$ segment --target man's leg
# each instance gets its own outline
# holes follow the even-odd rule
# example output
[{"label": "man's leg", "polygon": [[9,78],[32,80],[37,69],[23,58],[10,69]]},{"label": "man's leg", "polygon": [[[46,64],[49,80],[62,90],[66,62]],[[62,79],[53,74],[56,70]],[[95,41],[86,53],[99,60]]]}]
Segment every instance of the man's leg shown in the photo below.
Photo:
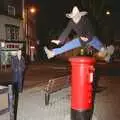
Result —
[{"label": "man's leg", "polygon": [[44,49],[47,55],[48,59],[52,58],[53,57],[63,53],[69,51],[73,49],[81,46],[81,42],[80,42],[79,38],[76,38],[72,40],[63,45],[62,47],[53,49],[51,51],[46,48],[48,47],[44,47]]},{"label": "man's leg", "polygon": [[93,47],[99,51],[102,49],[100,48],[104,48],[104,46],[97,37],[93,37],[93,38],[88,44]]},{"label": "man's leg", "polygon": [[22,94],[23,88],[22,89],[23,85],[22,87],[23,78],[23,74],[22,73],[24,72],[20,71],[19,72],[19,77],[18,84],[18,88],[19,92],[21,92]]},{"label": "man's leg", "polygon": [[92,42],[91,40],[88,44],[90,45],[99,51],[98,53],[98,57],[99,56],[103,57],[106,62],[109,62],[112,54],[114,53],[114,47],[115,46],[111,45],[106,48],[100,41],[97,37],[93,37]]}]

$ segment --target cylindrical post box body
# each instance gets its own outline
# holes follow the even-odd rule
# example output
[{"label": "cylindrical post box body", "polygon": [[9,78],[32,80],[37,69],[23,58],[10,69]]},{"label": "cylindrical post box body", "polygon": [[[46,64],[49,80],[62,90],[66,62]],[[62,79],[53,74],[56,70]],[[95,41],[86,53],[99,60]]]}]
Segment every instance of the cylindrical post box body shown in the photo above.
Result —
[{"label": "cylindrical post box body", "polygon": [[72,81],[71,86],[71,116],[72,120],[90,120],[90,116],[92,116],[88,113],[92,113],[89,111],[91,111],[93,104],[93,78],[94,66],[93,66],[95,62],[95,59],[91,57],[72,57],[74,58],[70,58],[69,60],[71,63],[72,69],[72,73],[71,77]]}]

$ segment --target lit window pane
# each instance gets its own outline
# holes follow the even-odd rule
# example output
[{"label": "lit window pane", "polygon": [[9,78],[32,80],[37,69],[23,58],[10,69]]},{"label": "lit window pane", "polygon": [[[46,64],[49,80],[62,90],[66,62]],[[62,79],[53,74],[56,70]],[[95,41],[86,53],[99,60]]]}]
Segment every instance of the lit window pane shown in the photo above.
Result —
[{"label": "lit window pane", "polygon": [[12,15],[15,16],[15,7],[14,6],[8,5],[8,15]]},{"label": "lit window pane", "polygon": [[16,26],[9,25],[7,26],[6,27],[6,32],[7,40],[12,41],[18,41],[19,39],[19,28]]}]

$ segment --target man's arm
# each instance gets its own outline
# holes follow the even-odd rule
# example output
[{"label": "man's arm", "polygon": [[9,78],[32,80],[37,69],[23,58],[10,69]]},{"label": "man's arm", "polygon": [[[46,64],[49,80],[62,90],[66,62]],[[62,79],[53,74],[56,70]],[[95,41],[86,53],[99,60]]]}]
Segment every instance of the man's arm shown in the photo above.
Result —
[{"label": "man's arm", "polygon": [[22,71],[24,71],[26,66],[25,65],[25,60],[23,56],[22,57]]},{"label": "man's arm", "polygon": [[12,71],[16,72],[17,71],[15,59],[13,56],[11,59],[11,67]]},{"label": "man's arm", "polygon": [[66,39],[70,33],[73,28],[73,24],[72,20],[70,20],[67,26],[61,34],[58,39],[58,41],[59,39],[61,44],[65,42]]}]

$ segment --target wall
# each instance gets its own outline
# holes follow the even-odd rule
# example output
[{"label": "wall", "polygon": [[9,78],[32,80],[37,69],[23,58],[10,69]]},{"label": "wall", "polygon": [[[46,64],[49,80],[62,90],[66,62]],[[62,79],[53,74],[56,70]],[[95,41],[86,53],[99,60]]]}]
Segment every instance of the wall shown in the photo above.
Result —
[{"label": "wall", "polygon": [[22,20],[13,18],[8,16],[2,15],[0,15],[0,39],[2,40],[6,40],[6,33],[5,28],[5,24],[10,24],[15,25],[20,27],[19,38],[19,40],[24,40],[23,29]]}]

